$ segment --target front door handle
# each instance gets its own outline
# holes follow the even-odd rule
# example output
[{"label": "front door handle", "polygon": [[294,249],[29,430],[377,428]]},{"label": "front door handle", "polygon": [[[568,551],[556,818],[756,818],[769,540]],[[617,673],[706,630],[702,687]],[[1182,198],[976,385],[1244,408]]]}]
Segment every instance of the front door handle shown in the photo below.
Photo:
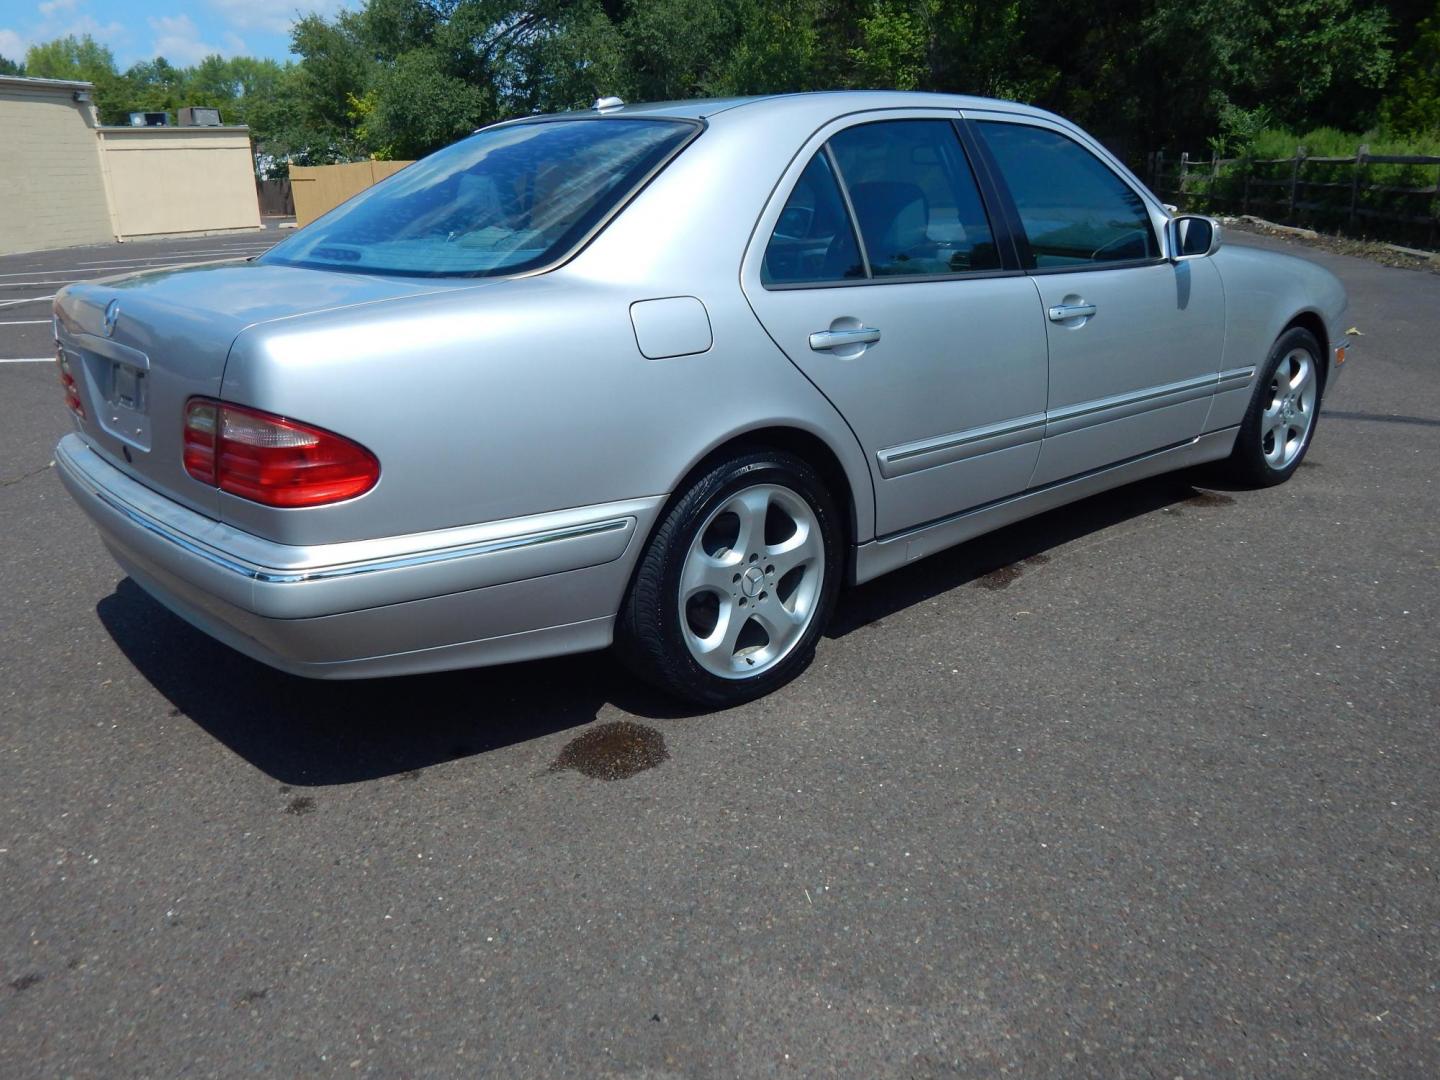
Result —
[{"label": "front door handle", "polygon": [[1075,318],[1094,316],[1097,310],[1096,305],[1091,303],[1052,305],[1048,310],[1048,316],[1051,321],[1060,322]]},{"label": "front door handle", "polygon": [[808,338],[809,346],[813,351],[824,351],[849,345],[874,343],[880,341],[881,333],[879,329],[864,326],[854,329],[829,330],[810,333]]}]

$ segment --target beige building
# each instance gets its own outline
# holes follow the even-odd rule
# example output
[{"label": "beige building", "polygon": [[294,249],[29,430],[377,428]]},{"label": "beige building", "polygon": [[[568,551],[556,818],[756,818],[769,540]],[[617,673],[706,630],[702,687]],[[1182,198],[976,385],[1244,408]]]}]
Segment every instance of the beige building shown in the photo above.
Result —
[{"label": "beige building", "polygon": [[188,127],[132,128],[107,127],[99,129],[99,143],[116,239],[162,234],[257,228],[261,225],[249,131],[247,127]]},{"label": "beige building", "polygon": [[115,238],[100,163],[100,152],[89,83],[0,76],[0,253],[104,242]]},{"label": "beige building", "polygon": [[163,235],[255,228],[261,227],[248,128],[242,127],[101,128],[97,124],[88,83],[0,76],[0,254]]}]

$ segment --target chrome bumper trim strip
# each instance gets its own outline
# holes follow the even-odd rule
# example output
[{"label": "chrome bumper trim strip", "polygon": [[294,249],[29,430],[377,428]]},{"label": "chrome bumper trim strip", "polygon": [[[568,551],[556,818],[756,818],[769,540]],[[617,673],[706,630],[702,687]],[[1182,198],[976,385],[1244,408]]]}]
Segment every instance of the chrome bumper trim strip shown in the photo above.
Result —
[{"label": "chrome bumper trim strip", "polygon": [[[95,497],[134,524],[221,569],[251,580],[268,584],[295,584],[311,581],[355,576],[513,550],[627,529],[634,519],[627,517],[515,536],[455,547],[343,565],[291,571],[257,566],[237,560],[172,529],[93,484],[82,480]],[[81,479],[72,467],[71,476]]]}]

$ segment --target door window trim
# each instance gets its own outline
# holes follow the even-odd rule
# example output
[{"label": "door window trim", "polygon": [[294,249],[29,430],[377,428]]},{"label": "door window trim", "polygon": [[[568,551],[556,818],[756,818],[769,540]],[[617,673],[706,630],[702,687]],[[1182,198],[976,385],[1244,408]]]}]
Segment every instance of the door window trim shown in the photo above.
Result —
[{"label": "door window trim", "polygon": [[[953,108],[927,109],[904,109],[870,110],[834,118],[815,131],[798,150],[777,183],[758,220],[742,262],[742,282],[751,283],[768,292],[931,283],[1022,276],[1026,275],[1014,246],[1009,223],[1001,221],[993,185],[979,167],[963,129],[961,111]],[[906,120],[949,120],[959,144],[960,152],[970,171],[1001,260],[1000,268],[939,274],[873,276],[847,184],[828,143],[838,133],[864,124]],[[765,283],[758,270],[775,224],[813,157],[824,152],[839,187],[851,229],[859,245],[867,277],[829,281]]]},{"label": "door window trim", "polygon": [[[1140,189],[1074,132],[1041,117],[976,110],[964,110],[961,126],[967,128],[977,158],[983,161],[988,175],[995,188],[995,196],[1006,219],[1006,225],[1024,273],[1029,276],[1045,276],[1149,267],[1169,263],[1165,247],[1167,231],[1158,220],[1153,197],[1146,191]],[[1160,254],[1153,257],[1051,267],[1033,266],[1034,257],[1018,210],[1004,175],[983,136],[972,126],[983,122],[1006,123],[1049,131],[1066,139],[1088,154],[1140,200]]]}]

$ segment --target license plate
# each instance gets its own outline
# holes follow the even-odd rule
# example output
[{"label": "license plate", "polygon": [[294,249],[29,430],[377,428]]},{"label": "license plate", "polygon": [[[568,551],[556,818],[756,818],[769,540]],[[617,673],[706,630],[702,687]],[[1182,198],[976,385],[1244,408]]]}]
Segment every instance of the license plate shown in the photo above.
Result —
[{"label": "license plate", "polygon": [[144,374],[131,366],[119,362],[112,364],[112,374],[110,402],[118,407],[142,414],[146,411]]}]

